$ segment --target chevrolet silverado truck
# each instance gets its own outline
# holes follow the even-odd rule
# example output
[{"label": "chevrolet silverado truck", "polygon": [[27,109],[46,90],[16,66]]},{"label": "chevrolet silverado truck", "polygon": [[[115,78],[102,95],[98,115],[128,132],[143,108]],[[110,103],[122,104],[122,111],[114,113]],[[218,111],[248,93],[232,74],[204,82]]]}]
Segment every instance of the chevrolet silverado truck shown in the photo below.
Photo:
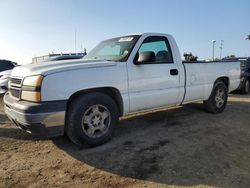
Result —
[{"label": "chevrolet silverado truck", "polygon": [[177,45],[174,39],[171,35],[155,33],[145,33],[122,36],[106,40],[100,43],[87,55],[83,59],[36,63],[18,67],[13,69],[9,84],[10,91],[4,95],[5,111],[8,117],[20,128],[35,135],[48,137],[66,134],[76,144],[100,145],[106,142],[111,138],[120,117],[140,111],[148,111],[159,108],[181,105],[197,101],[204,101],[205,110],[212,113],[218,113],[223,111],[227,103],[228,93],[238,88],[240,81],[240,62],[225,62],[187,63],[183,62]]}]

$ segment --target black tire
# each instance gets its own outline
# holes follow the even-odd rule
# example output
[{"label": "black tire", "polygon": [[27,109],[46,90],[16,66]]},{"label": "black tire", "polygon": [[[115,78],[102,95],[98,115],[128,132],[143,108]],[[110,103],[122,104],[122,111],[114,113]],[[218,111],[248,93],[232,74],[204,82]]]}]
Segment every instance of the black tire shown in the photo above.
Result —
[{"label": "black tire", "polygon": [[[72,142],[78,145],[82,145],[86,144],[91,146],[95,146],[103,144],[110,140],[114,132],[115,128],[118,123],[119,117],[118,108],[116,104],[112,98],[105,94],[101,93],[88,93],[90,94],[85,94],[78,97],[71,102],[69,107],[67,111],[66,128],[66,133]],[[97,115],[93,115],[95,111],[91,111],[94,106],[98,106],[98,109],[103,108],[109,112],[109,122],[107,128],[105,129],[105,133],[99,132],[104,135],[102,135],[94,138],[89,136],[84,125],[85,117],[89,117],[91,114],[93,118],[87,118],[91,120],[92,124],[88,128],[97,126],[99,125],[92,125],[93,121],[94,116],[96,117]],[[92,113],[89,115],[85,115],[89,111]],[[94,134],[98,134],[94,130]]]},{"label": "black tire", "polygon": [[242,84],[241,91],[242,94],[248,94],[250,90],[250,83],[248,78],[246,78],[243,82]]},{"label": "black tire", "polygon": [[[223,82],[219,81],[217,81],[214,85],[212,92],[208,100],[203,102],[204,105],[206,110],[211,113],[218,113],[222,112],[225,108],[227,104],[228,96],[228,90],[226,86]],[[222,91],[224,92],[222,99],[223,97],[224,101],[219,103],[218,101],[217,103],[217,92],[219,92]]]}]

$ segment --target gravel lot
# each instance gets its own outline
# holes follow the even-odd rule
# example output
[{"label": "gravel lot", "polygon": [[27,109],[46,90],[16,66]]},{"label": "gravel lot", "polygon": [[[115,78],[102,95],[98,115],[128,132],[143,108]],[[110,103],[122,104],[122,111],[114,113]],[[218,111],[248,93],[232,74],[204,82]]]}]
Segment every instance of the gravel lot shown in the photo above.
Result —
[{"label": "gravel lot", "polygon": [[174,109],[160,111],[153,113],[121,120],[115,134],[115,138],[105,145],[94,148],[78,147],[74,145],[65,137],[40,140],[16,128],[4,115],[2,100],[0,106],[0,187],[116,187],[173,187],[178,186],[189,187],[240,187],[245,188],[250,187],[250,96],[238,95],[230,95],[229,104],[223,113],[215,115],[207,113],[202,109],[202,104],[197,103]]}]

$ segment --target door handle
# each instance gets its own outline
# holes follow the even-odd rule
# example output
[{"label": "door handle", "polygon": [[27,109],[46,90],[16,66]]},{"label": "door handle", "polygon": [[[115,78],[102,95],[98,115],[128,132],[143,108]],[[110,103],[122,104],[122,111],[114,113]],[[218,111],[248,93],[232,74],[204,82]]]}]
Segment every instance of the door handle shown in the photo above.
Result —
[{"label": "door handle", "polygon": [[171,69],[170,72],[171,75],[178,75],[178,70],[176,69]]}]

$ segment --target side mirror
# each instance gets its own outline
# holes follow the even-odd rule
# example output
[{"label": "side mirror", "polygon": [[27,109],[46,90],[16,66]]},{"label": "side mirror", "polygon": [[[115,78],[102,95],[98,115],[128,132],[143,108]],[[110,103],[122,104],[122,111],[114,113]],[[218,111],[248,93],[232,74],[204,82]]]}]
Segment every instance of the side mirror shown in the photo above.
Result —
[{"label": "side mirror", "polygon": [[138,65],[141,64],[147,63],[150,62],[155,61],[155,53],[152,51],[146,51],[144,52],[143,52],[136,56],[136,58],[134,62],[134,64]]}]

